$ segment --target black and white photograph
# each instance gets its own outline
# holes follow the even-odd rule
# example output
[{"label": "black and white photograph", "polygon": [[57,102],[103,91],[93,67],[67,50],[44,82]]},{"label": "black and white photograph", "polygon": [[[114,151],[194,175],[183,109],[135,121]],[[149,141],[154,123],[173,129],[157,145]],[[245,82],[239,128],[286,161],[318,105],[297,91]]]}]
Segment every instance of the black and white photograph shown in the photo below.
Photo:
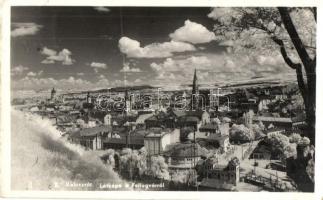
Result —
[{"label": "black and white photograph", "polygon": [[121,191],[252,192],[279,192],[314,193],[315,184],[316,84],[316,49],[317,7],[260,7],[128,6],[10,6],[10,81],[10,123],[10,190],[15,191]]}]

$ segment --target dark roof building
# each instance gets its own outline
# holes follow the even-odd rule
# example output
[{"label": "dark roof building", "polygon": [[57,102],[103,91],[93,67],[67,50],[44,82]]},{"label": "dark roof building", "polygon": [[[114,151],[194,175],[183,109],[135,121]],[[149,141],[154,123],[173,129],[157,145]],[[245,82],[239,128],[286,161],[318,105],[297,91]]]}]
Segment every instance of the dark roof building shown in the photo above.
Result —
[{"label": "dark roof building", "polygon": [[103,125],[101,126],[97,126],[92,128],[88,128],[80,129],[80,130],[68,133],[70,138],[76,138],[91,137],[96,136],[98,134],[106,134],[112,131],[112,127],[110,126]]},{"label": "dark roof building", "polygon": [[107,134],[112,131],[112,130],[111,126],[107,126],[103,125],[104,126],[98,126],[91,128],[86,128],[75,131],[69,132],[67,133],[68,137],[68,139],[74,143],[75,143],[79,144],[87,149],[98,150],[102,149],[102,138],[106,137]]}]

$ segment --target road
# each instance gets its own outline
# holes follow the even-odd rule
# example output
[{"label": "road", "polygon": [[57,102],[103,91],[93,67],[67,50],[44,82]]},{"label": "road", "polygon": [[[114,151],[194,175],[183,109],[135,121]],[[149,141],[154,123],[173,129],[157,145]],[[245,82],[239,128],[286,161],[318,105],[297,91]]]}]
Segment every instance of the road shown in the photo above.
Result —
[{"label": "road", "polygon": [[[227,163],[231,158],[236,157],[239,159],[240,163],[240,177],[244,177],[247,174],[253,172],[257,175],[267,178],[278,179],[278,181],[284,184],[286,184],[286,186],[290,188],[294,188],[292,181],[287,175],[286,172],[276,170],[272,169],[266,169],[266,166],[272,161],[263,159],[261,160],[257,160],[258,164],[257,168],[254,166],[255,160],[253,159],[249,159],[250,155],[257,146],[260,141],[255,141],[251,143],[247,143],[239,145],[231,145],[233,148],[233,152],[229,153],[231,154],[226,154],[220,155],[219,160],[219,164],[227,164]],[[244,153],[249,147],[250,149],[249,153],[245,154],[244,157],[246,159],[242,159],[243,155],[243,151]],[[247,183],[241,183],[241,184],[241,189],[247,188],[250,186],[244,186],[242,185]],[[254,186],[254,190],[258,190],[259,191],[260,189]],[[241,191],[240,188],[239,191]]]}]

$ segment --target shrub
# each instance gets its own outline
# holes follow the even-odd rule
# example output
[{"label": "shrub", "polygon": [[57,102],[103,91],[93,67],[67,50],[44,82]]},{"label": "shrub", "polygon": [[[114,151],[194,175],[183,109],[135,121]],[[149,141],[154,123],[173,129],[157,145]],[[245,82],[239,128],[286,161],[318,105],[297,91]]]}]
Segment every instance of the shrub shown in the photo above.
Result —
[{"label": "shrub", "polygon": [[250,141],[255,139],[254,133],[247,127],[242,124],[241,125],[233,124],[229,132],[230,134],[230,138],[234,140],[239,140],[243,142],[244,141]]}]

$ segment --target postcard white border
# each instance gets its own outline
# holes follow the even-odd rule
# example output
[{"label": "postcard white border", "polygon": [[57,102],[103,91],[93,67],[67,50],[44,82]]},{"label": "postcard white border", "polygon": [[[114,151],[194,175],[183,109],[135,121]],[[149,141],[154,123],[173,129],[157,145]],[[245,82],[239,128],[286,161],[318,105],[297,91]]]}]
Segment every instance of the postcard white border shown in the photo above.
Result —
[{"label": "postcard white border", "polygon": [[179,6],[183,7],[188,6],[195,6],[199,7],[206,6],[210,7],[219,6],[301,6],[318,6],[317,41],[317,55],[323,55],[321,51],[322,43],[322,8],[318,0],[272,0],[268,1],[256,0],[200,0],[193,3],[186,0],[141,0],[137,1],[123,0],[93,0],[91,1],[79,0],[8,0],[3,3],[2,17],[2,49],[1,72],[1,108],[1,184],[1,190],[0,197],[33,198],[90,198],[103,199],[107,198],[112,199],[216,199],[276,199],[282,199],[286,200],[291,199],[322,199],[323,195],[323,175],[323,159],[321,141],[323,141],[323,125],[322,121],[323,105],[323,79],[321,78],[323,74],[323,67],[320,57],[317,58],[317,116],[316,141],[319,146],[316,145],[315,178],[315,193],[295,193],[239,192],[153,192],[149,191],[131,192],[109,191],[101,192],[83,192],[67,191],[63,192],[59,191],[50,191],[46,192],[42,191],[10,191],[10,139],[10,86],[10,6],[106,6]]}]

